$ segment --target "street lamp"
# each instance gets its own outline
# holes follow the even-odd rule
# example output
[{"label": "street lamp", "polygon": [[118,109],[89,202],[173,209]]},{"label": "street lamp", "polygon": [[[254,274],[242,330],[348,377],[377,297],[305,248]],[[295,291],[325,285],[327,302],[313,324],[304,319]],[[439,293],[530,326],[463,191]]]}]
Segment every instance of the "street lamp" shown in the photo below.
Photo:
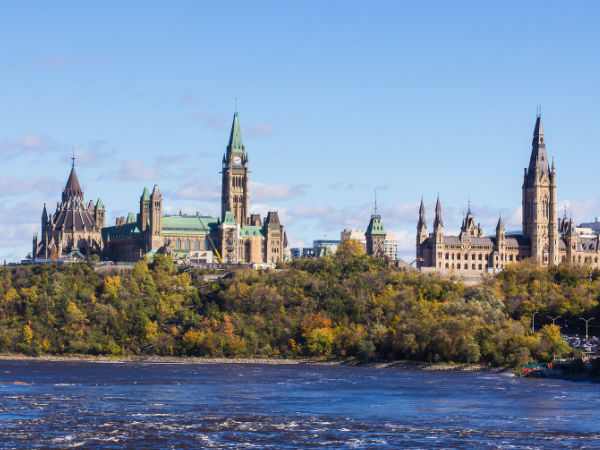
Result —
[{"label": "street lamp", "polygon": [[532,333],[535,333],[535,315],[540,311],[535,311],[534,313],[533,311],[532,318],[532,329],[531,327]]},{"label": "street lamp", "polygon": [[554,318],[550,316],[546,316],[551,320],[552,320],[553,325],[555,325],[556,320],[562,317],[560,315],[555,317]]},{"label": "street lamp", "polygon": [[592,318],[585,319],[583,318],[578,318],[586,323],[586,342],[588,338],[588,327],[589,321],[594,320],[593,316]]}]

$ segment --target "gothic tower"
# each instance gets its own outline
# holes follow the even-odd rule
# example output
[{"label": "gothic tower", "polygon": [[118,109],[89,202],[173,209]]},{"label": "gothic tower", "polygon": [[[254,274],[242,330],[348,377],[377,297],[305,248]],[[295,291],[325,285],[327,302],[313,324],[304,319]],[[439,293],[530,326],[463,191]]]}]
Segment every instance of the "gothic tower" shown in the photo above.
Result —
[{"label": "gothic tower", "polygon": [[223,220],[227,211],[233,212],[236,223],[242,226],[246,225],[248,221],[249,204],[248,185],[248,160],[242,140],[237,110],[234,115],[229,141],[223,160],[222,167],[222,198],[221,219]]},{"label": "gothic tower", "polygon": [[543,265],[558,264],[558,234],[556,212],[556,176],[554,164],[550,167],[546,152],[544,134],[540,115],[538,114],[535,125],[529,167],[524,169],[524,180],[522,188],[522,217],[523,235],[531,241],[531,257],[536,263]]},{"label": "gothic tower", "polygon": [[162,229],[162,196],[157,185],[154,185],[152,193],[150,196],[150,241],[148,246],[150,250],[159,248],[163,245],[161,241]]},{"label": "gothic tower", "polygon": [[377,203],[375,200],[375,207],[365,234],[366,244],[366,254],[379,258],[383,258],[385,255],[385,244],[386,232],[383,227],[382,221],[377,209]]},{"label": "gothic tower", "polygon": [[444,247],[443,229],[442,212],[440,200],[438,195],[436,204],[435,213],[435,217],[433,227],[433,233],[435,248],[433,252],[432,259],[434,267],[438,267],[442,258],[442,255]]}]

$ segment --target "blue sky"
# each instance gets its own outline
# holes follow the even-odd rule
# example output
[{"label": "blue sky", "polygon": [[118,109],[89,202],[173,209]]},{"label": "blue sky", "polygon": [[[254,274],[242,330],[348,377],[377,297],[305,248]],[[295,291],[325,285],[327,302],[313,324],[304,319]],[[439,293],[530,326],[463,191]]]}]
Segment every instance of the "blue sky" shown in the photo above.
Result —
[{"label": "blue sky", "polygon": [[0,23],[0,228],[0,259],[19,260],[29,251],[32,233],[40,228],[40,215],[44,201],[53,209],[69,173],[71,148],[76,149],[78,174],[87,199],[103,198],[110,225],[116,217],[136,210],[144,186],[160,185],[166,210],[218,214],[220,189],[219,169],[234,109],[233,98],[238,97],[243,136],[252,169],[251,210],[264,213],[271,208],[280,211],[293,247],[325,236],[336,237],[345,226],[366,228],[376,187],[385,228],[400,235],[402,256],[413,256],[418,203],[424,196],[430,224],[436,195],[440,193],[447,230],[457,230],[469,198],[485,232],[493,232],[500,210],[510,229],[519,229],[522,172],[528,161],[537,104],[541,104],[548,152],[557,161],[559,205],[580,221],[600,215],[597,168],[600,162],[598,143],[600,58],[600,5],[596,2],[288,2],[64,2],[4,3]]}]

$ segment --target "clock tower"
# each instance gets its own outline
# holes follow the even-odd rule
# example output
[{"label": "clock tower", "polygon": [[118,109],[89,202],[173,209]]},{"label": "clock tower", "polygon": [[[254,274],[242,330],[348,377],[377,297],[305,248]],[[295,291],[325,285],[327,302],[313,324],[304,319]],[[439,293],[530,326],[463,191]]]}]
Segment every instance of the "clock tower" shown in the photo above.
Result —
[{"label": "clock tower", "polygon": [[233,213],[236,223],[243,227],[247,224],[248,220],[249,201],[248,188],[248,160],[242,140],[237,110],[234,115],[229,141],[222,163],[222,180],[221,219],[225,217],[226,212],[230,211]]}]

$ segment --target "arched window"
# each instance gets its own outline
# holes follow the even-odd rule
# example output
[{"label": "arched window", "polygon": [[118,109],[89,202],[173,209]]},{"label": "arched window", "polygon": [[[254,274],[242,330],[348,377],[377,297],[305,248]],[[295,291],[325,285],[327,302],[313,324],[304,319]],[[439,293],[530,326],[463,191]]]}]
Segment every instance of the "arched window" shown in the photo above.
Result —
[{"label": "arched window", "polygon": [[446,270],[447,269],[449,268],[449,264],[447,262],[445,265]]},{"label": "arched window", "polygon": [[547,218],[548,216],[548,200],[545,196],[542,202],[542,217]]},{"label": "arched window", "polygon": [[181,248],[181,241],[182,240],[178,239],[177,238],[175,248],[178,250],[182,249]]},{"label": "arched window", "polygon": [[194,242],[194,250],[200,250],[200,242],[197,238]]},{"label": "arched window", "polygon": [[207,251],[209,250],[209,243],[208,239],[205,239],[204,242],[204,250]]},{"label": "arched window", "polygon": [[185,242],[185,250],[190,250],[190,241],[188,238]]}]

